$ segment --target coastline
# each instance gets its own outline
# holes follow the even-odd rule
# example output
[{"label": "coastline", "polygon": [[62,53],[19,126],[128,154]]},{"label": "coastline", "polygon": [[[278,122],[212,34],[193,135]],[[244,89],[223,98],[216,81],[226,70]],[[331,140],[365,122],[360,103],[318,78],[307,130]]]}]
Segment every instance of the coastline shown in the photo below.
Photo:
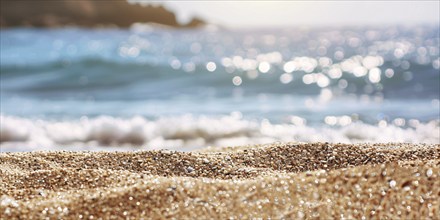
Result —
[{"label": "coastline", "polygon": [[179,23],[174,12],[161,5],[135,3],[124,0],[116,0],[104,2],[88,0],[76,1],[65,0],[53,1],[40,1],[38,2],[26,0],[20,1],[1,1],[0,29],[14,27],[29,27],[52,28],[69,26],[86,27],[90,28],[106,26],[114,26],[124,28],[129,27],[135,23],[154,23],[159,24],[173,28],[195,28],[206,24],[202,19],[195,17],[185,24]]},{"label": "coastline", "polygon": [[113,217],[126,218],[231,218],[324,218],[334,217],[341,218],[435,218],[440,215],[439,205],[440,185],[440,144],[402,144],[394,143],[382,144],[278,143],[269,145],[206,149],[198,152],[150,151],[120,152],[48,152],[0,153],[1,186],[0,211],[8,219],[33,217],[38,218],[46,217],[72,219],[109,218]]}]

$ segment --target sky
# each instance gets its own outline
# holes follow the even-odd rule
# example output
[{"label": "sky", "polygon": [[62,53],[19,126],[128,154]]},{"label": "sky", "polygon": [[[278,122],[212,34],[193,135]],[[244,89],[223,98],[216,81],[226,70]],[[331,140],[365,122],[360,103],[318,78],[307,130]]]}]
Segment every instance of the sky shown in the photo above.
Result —
[{"label": "sky", "polygon": [[440,23],[440,0],[428,1],[347,1],[343,0],[335,1],[206,1],[161,1],[169,9],[177,13],[177,17],[180,22],[184,23],[194,16],[198,16],[208,22],[234,28],[301,25],[308,26],[343,25],[417,24],[422,23]]}]

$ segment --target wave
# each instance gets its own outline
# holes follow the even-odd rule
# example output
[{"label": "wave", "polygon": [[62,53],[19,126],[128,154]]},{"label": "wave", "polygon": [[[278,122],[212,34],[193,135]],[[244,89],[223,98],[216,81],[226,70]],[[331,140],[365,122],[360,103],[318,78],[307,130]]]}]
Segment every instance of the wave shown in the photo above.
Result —
[{"label": "wave", "polygon": [[[319,95],[323,89],[320,82],[321,77],[327,88],[333,90],[334,94],[348,93],[361,95],[384,96],[388,98],[438,98],[438,75],[435,69],[422,65],[412,64],[412,70],[418,74],[396,71],[393,78],[383,77],[380,84],[372,84],[368,79],[368,75],[357,77],[350,73],[342,72],[339,78],[333,79],[321,73],[311,74],[301,71],[297,71],[290,75],[282,72],[282,66],[274,67],[275,72],[268,74],[259,74],[257,78],[245,70],[236,70],[232,73],[228,73],[219,65],[216,72],[209,72],[204,63],[194,64],[192,72],[188,72],[183,69],[175,69],[168,63],[157,64],[153,62],[141,63],[93,58],[83,58],[83,59],[67,63],[59,61],[33,66],[13,66],[1,65],[2,92],[27,96],[50,98],[62,98],[71,97],[83,92],[97,100],[121,99],[121,96],[137,99],[168,97],[178,94],[192,94],[207,91],[206,88],[215,89],[215,94],[221,96],[225,95],[230,96],[236,80],[240,82],[239,86],[249,94],[267,93],[282,94],[293,93],[297,95]],[[391,62],[385,62],[382,72],[390,66]],[[318,81],[311,84],[306,80],[313,80]],[[406,77],[412,77],[409,82]]]},{"label": "wave", "polygon": [[236,115],[230,115],[214,117],[186,115],[175,117],[164,117],[153,120],[138,116],[130,118],[120,118],[108,116],[101,116],[94,118],[83,117],[77,120],[63,121],[56,121],[24,118],[20,117],[1,115],[1,136],[0,140],[3,150],[10,151],[81,149],[92,150],[109,148],[126,149],[163,149],[190,150],[210,146],[227,146],[270,143],[279,141],[314,142],[336,142],[347,143],[370,142],[398,142],[421,143],[440,143],[440,120],[435,120],[425,123],[417,123],[410,127],[400,127],[393,125],[372,125],[361,122],[353,123],[349,125],[336,127],[324,126],[313,127],[304,125],[298,125],[285,123],[275,124],[267,120],[245,120]]}]

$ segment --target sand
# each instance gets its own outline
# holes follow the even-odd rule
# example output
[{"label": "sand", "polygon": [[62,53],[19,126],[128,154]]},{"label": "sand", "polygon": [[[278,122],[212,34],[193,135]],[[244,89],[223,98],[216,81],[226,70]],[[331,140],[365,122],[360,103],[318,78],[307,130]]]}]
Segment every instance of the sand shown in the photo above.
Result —
[{"label": "sand", "polygon": [[440,145],[408,144],[359,144],[355,145],[320,143],[312,144],[279,143],[270,145],[227,148],[217,148],[196,152],[152,151],[120,152],[50,152],[0,153],[1,184],[0,219],[144,219],[220,219],[268,218],[277,219],[332,219],[440,219]]}]

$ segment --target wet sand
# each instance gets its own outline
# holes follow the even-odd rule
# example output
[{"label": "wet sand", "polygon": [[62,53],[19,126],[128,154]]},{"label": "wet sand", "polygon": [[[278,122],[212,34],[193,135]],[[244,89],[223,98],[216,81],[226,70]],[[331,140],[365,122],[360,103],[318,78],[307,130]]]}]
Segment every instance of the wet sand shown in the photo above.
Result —
[{"label": "wet sand", "polygon": [[236,219],[251,218],[327,219],[331,218],[362,219],[380,218],[399,219],[440,219],[440,145],[408,144],[361,144],[353,145],[320,143],[310,144],[286,143],[260,146],[252,146],[229,148],[215,148],[197,152],[149,151],[125,152],[56,152],[0,153],[0,209],[0,219],[40,219],[44,218],[77,219],[118,219],[122,218],[137,219],[163,219],[174,218],[181,219],[232,218]]}]

